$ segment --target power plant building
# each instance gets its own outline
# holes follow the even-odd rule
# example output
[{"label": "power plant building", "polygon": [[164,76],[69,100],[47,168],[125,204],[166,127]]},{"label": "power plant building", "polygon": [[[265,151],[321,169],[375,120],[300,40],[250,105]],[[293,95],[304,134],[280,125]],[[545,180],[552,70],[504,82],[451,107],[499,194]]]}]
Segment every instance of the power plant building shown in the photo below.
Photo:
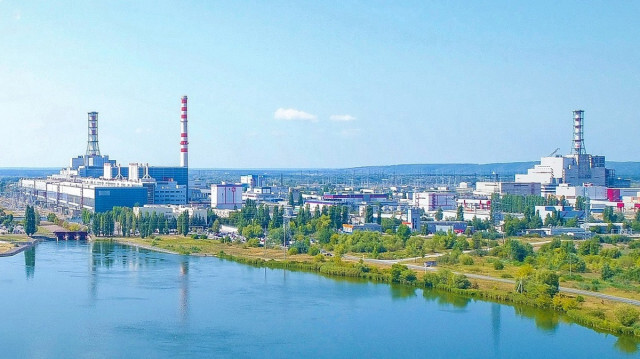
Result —
[{"label": "power plant building", "polygon": [[576,186],[581,186],[587,184],[598,186],[604,186],[611,185],[615,177],[614,171],[605,168],[605,157],[601,156],[588,154],[584,146],[584,111],[577,110],[573,112],[573,130],[572,153],[564,156],[558,155],[554,156],[542,157],[540,163],[533,168],[528,170],[527,174],[517,174],[515,177],[515,182],[522,183],[541,183],[541,195],[555,194],[556,187],[560,184],[566,184]]},{"label": "power plant building", "polygon": [[70,166],[61,170],[60,174],[43,179],[21,179],[22,192],[27,198],[40,204],[64,211],[78,211],[84,209],[99,212],[110,210],[115,206],[130,207],[148,204],[160,204],[183,205],[188,202],[188,146],[187,123],[187,96],[182,96],[181,101],[180,130],[180,166],[173,167],[153,166],[132,163],[124,167],[100,153],[98,138],[98,112],[88,112],[88,137],[86,154],[71,159]]}]

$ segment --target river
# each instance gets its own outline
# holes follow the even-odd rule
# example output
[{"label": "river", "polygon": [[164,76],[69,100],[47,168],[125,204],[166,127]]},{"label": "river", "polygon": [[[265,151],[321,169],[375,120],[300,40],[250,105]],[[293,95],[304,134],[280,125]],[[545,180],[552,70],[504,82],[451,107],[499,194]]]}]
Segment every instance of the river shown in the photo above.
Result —
[{"label": "river", "polygon": [[282,357],[467,358],[585,358],[589,357],[626,358],[638,356],[638,341],[600,333],[569,322],[553,313],[440,294],[413,288],[326,277],[311,273],[256,268],[210,257],[192,257],[164,254],[117,244],[48,241],[12,257],[0,258],[0,352],[4,358],[111,358],[140,356],[145,358]]}]

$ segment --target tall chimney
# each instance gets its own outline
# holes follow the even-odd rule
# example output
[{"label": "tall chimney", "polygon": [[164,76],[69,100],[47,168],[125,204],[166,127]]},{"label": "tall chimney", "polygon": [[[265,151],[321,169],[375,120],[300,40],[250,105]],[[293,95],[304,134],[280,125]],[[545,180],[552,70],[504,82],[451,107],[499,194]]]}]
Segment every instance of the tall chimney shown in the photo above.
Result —
[{"label": "tall chimney", "polygon": [[87,157],[100,156],[100,153],[98,141],[98,112],[88,112],[88,140],[86,154]]},{"label": "tall chimney", "polygon": [[583,120],[584,122],[583,116],[584,110],[574,110],[573,113],[574,128],[573,129],[573,145],[572,149],[574,154],[585,154],[586,150],[584,144],[584,132],[583,134],[584,129]]},{"label": "tall chimney", "polygon": [[187,118],[187,96],[183,96],[181,100],[181,130],[180,153],[180,167],[188,167],[188,141]]}]

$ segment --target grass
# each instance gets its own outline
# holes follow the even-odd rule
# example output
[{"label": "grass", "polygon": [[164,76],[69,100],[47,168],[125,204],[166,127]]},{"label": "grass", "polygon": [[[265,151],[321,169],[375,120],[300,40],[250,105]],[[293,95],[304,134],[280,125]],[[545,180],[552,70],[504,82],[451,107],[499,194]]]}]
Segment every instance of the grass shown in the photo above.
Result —
[{"label": "grass", "polygon": [[[222,251],[233,256],[239,256],[249,258],[258,258],[266,260],[280,260],[284,259],[284,251],[280,249],[257,247],[250,247],[245,244],[239,243],[223,243],[218,240],[202,239],[194,239],[187,237],[176,235],[163,235],[152,238],[148,237],[144,239],[136,237],[117,237],[113,239],[120,242],[126,242],[149,247],[161,249],[181,254],[210,255],[216,255]],[[300,261],[311,261],[313,257],[305,254],[300,254],[291,256],[287,253],[287,259],[294,259]]]},{"label": "grass", "polygon": [[11,250],[16,247],[16,244],[14,243],[0,242],[0,253],[5,253]]},{"label": "grass", "polygon": [[0,235],[0,239],[1,241],[22,242],[27,242],[33,240],[25,234],[6,234],[4,235]]}]

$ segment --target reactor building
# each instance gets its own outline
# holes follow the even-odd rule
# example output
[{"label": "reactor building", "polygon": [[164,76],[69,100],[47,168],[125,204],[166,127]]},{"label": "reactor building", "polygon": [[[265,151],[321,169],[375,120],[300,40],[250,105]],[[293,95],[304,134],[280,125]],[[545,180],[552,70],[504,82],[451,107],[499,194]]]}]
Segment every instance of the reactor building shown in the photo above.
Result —
[{"label": "reactor building", "polygon": [[605,168],[605,156],[587,154],[584,142],[584,111],[576,109],[573,113],[573,133],[571,153],[566,155],[552,155],[541,158],[540,164],[536,165],[525,174],[516,174],[515,183],[539,183],[541,187],[541,194],[545,196],[556,192],[556,187],[560,184],[566,184],[572,186],[578,186],[589,185],[610,187],[618,185],[614,170]]},{"label": "reactor building", "polygon": [[74,213],[85,209],[96,212],[110,211],[114,206],[130,207],[148,204],[183,205],[188,203],[188,161],[187,96],[183,96],[181,100],[180,121],[180,167],[149,166],[149,164],[133,163],[123,166],[100,152],[98,138],[98,112],[88,112],[88,137],[86,154],[71,159],[69,167],[62,169],[59,174],[40,179],[21,179],[20,184],[21,192],[27,201],[49,208],[69,213]]}]

